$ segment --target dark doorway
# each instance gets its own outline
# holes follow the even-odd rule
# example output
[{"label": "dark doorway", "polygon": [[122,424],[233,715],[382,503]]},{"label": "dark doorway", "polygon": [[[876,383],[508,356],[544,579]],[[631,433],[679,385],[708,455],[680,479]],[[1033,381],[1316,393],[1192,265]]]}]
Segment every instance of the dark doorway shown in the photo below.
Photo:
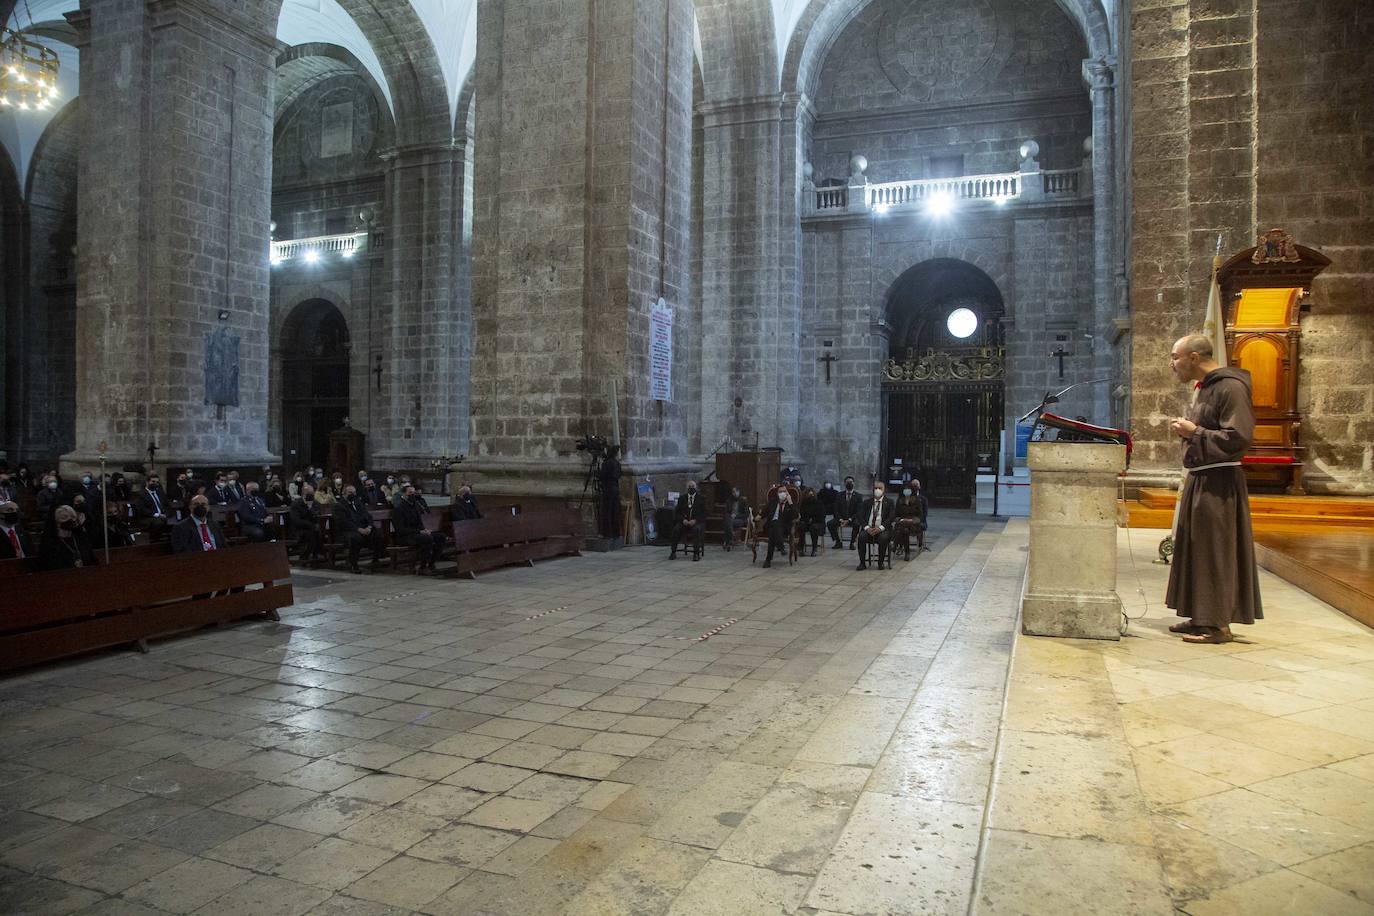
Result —
[{"label": "dark doorway", "polygon": [[1001,317],[1004,309],[1000,292],[989,277],[971,264],[953,259],[932,259],[909,269],[895,284],[888,303],[889,357],[882,370],[884,437],[882,447],[885,476],[893,486],[908,476],[919,479],[932,505],[965,509],[973,505],[978,468],[988,464],[995,452],[1003,419],[1004,356]]},{"label": "dark doorway", "polygon": [[282,440],[285,462],[292,469],[311,464],[324,467],[328,460],[328,433],[341,427],[349,412],[349,335],[344,316],[334,304],[322,299],[312,299],[298,304],[288,317],[282,335]]}]

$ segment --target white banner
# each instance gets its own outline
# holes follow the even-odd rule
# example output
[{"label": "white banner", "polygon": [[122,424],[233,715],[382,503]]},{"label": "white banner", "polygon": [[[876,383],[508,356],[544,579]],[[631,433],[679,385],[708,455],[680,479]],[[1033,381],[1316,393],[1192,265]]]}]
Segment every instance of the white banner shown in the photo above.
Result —
[{"label": "white banner", "polygon": [[667,305],[663,298],[659,298],[651,307],[649,344],[650,372],[650,392],[652,400],[668,402],[672,401],[672,345],[673,309]]}]

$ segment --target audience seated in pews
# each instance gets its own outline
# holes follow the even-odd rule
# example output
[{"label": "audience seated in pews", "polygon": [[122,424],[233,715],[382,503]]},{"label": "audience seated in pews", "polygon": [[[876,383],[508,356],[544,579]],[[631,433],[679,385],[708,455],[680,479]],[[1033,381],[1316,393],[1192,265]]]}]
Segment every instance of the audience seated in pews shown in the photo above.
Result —
[{"label": "audience seated in pews", "polygon": [[226,548],[228,544],[219,525],[209,515],[209,500],[203,494],[192,498],[190,508],[190,516],[179,523],[172,530],[172,549],[174,553],[209,551]]},{"label": "audience seated in pews", "polygon": [[168,496],[161,488],[159,475],[150,474],[144,487],[134,502],[135,517],[147,529],[152,540],[159,540],[166,536],[169,528],[169,512],[170,508]]},{"label": "audience seated in pews", "polygon": [[381,529],[372,519],[368,506],[353,484],[344,487],[343,498],[336,503],[333,512],[333,525],[336,541],[341,540],[347,545],[349,571],[356,574],[362,572],[358,562],[361,548],[366,543],[371,551],[373,568],[380,564],[385,545]]},{"label": "audience seated in pews", "polygon": [[247,494],[244,485],[240,483],[238,471],[230,471],[227,475],[227,488],[231,498],[231,504],[235,505],[244,499]]},{"label": "audience seated in pews", "polygon": [[405,484],[400,496],[399,504],[393,510],[393,528],[397,544],[413,547],[418,551],[419,570],[432,570],[443,549],[443,533],[427,531],[424,524],[424,517],[428,507],[421,496],[413,485]]},{"label": "audience seated in pews", "polygon": [[374,478],[369,477],[364,483],[359,494],[364,504],[370,508],[390,508],[389,502],[383,494]]},{"label": "audience seated in pews", "polygon": [[274,475],[266,487],[266,492],[263,498],[268,508],[282,508],[290,505],[291,499],[283,485],[281,479]]},{"label": "audience seated in pews", "polygon": [[301,563],[321,559],[321,544],[319,528],[319,518],[314,488],[309,482],[303,482],[300,496],[292,502],[288,514],[290,531],[295,540]]},{"label": "audience seated in pews", "polygon": [[29,537],[20,524],[19,506],[12,500],[7,500],[0,504],[0,560],[28,558],[34,556],[33,546]]},{"label": "audience seated in pews", "polygon": [[228,478],[224,472],[218,472],[215,477],[213,486],[205,494],[210,505],[232,505],[237,501],[228,488]]},{"label": "audience seated in pews", "polygon": [[397,483],[397,478],[393,475],[387,475],[385,482],[380,488],[383,496],[388,503],[394,506],[395,501],[400,495],[400,489]]},{"label": "audience seated in pews", "polygon": [[268,506],[259,494],[259,484],[255,481],[250,481],[244,486],[245,496],[238,502],[236,511],[241,532],[249,541],[254,543],[265,542],[270,539],[267,529],[269,522]]},{"label": "audience seated in pews", "polygon": [[68,505],[57,505],[45,525],[39,554],[40,568],[49,571],[94,566],[98,564],[88,537],[82,526],[76,509]]}]

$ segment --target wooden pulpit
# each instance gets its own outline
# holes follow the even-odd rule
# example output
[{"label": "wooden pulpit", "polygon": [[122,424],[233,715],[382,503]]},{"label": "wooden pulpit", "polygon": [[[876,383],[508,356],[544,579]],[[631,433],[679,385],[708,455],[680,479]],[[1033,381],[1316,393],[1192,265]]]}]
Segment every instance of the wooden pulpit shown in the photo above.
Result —
[{"label": "wooden pulpit", "polygon": [[364,449],[365,437],[362,432],[351,427],[345,417],[344,426],[329,433],[329,460],[328,467],[331,473],[337,471],[342,472],[346,481],[352,481],[356,472],[364,467]]},{"label": "wooden pulpit", "polygon": [[757,451],[745,451],[728,453],[718,452],[715,457],[716,478],[720,481],[738,487],[755,512],[761,511],[766,504],[769,488],[778,481],[781,470],[781,449],[765,449]]},{"label": "wooden pulpit", "polygon": [[1282,491],[1302,496],[1303,450],[1299,442],[1303,417],[1297,406],[1301,344],[1300,314],[1308,309],[1312,280],[1331,262],[1318,251],[1297,244],[1283,231],[1276,228],[1260,235],[1259,244],[1233,256],[1218,269],[1217,279],[1226,308],[1225,335],[1229,364],[1245,369],[1251,374],[1256,422],[1254,444],[1243,460],[1248,486],[1258,491]]}]

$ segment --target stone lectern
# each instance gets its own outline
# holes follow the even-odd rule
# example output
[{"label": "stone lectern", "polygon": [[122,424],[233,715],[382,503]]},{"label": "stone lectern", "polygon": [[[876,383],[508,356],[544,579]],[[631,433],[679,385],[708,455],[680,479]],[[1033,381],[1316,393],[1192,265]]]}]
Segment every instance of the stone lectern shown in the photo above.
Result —
[{"label": "stone lectern", "polygon": [[1119,640],[1122,605],[1116,592],[1117,570],[1116,502],[1118,476],[1127,463],[1124,445],[1069,442],[1033,442],[1029,444],[1028,462],[1031,473],[1030,535],[1028,569],[1022,601],[1022,632],[1031,635]]}]

